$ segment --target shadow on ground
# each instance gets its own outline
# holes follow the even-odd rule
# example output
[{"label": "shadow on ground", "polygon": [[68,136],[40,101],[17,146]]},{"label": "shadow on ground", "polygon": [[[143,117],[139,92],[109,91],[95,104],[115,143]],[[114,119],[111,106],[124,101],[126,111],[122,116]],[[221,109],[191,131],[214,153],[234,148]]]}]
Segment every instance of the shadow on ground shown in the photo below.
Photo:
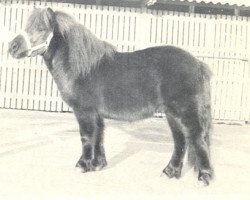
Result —
[{"label": "shadow on ground", "polygon": [[[138,126],[135,126],[132,131],[129,123],[122,123],[122,125],[117,125],[116,130],[117,128],[117,131],[121,132],[129,138],[129,140],[124,143],[123,146],[124,148],[117,154],[110,159],[108,161],[109,165],[108,165],[107,169],[112,168],[119,164],[130,157],[142,151],[149,152],[153,152],[156,154],[156,158],[158,153],[173,153],[168,151],[170,148],[172,152],[173,147],[173,143],[171,133],[168,127],[167,122],[165,126],[161,127],[153,127],[157,125],[158,124],[152,124],[150,123],[145,126],[140,125],[144,122],[137,122]],[[167,157],[166,155],[166,163],[168,162]]]}]

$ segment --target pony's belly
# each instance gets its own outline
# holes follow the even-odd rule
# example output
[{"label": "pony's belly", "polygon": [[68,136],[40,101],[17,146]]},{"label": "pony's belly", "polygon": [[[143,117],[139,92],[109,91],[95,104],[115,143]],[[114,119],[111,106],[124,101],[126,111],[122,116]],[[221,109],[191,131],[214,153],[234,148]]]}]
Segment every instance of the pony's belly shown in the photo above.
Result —
[{"label": "pony's belly", "polygon": [[101,114],[104,118],[114,119],[119,120],[130,121],[134,121],[143,119],[148,118],[153,116],[153,115],[156,111],[158,107],[159,106],[149,105],[148,106],[140,107],[132,107],[125,109],[113,109],[105,107],[102,109]]},{"label": "pony's belly", "polygon": [[[104,117],[116,119],[120,120],[133,121],[151,117],[162,104],[161,96],[157,89],[152,87],[149,94],[138,89],[133,91],[127,89],[127,91],[123,88],[122,93],[118,90],[113,89],[112,92],[107,93],[103,96],[101,108]],[[135,89],[137,88],[133,88],[131,85],[131,88]]]},{"label": "pony's belly", "polygon": [[107,111],[109,112],[104,112],[103,111],[102,116],[107,119],[112,119],[126,121],[135,121],[151,117],[153,116],[154,112],[135,112],[131,113],[127,112],[120,112],[122,113],[113,112]]}]

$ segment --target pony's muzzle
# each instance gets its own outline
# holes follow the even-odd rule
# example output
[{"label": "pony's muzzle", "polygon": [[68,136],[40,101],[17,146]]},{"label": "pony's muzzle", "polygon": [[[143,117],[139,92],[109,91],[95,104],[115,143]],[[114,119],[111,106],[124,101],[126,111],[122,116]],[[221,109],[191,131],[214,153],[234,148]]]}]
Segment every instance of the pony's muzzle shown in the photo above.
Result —
[{"label": "pony's muzzle", "polygon": [[27,56],[28,49],[27,46],[27,42],[26,42],[24,37],[20,34],[16,36],[13,40],[9,42],[9,46],[8,51],[13,58],[22,58],[26,56]]}]

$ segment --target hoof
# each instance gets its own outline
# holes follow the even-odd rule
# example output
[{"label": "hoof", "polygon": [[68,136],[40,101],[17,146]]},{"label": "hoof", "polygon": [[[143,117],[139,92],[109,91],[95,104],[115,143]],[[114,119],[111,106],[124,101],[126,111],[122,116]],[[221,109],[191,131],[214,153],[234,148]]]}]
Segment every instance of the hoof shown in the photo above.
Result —
[{"label": "hoof", "polygon": [[212,173],[208,170],[203,170],[205,171],[200,171],[199,174],[198,179],[199,183],[203,186],[209,186],[210,182],[212,179]]},{"label": "hoof", "polygon": [[181,175],[182,164],[178,167],[174,167],[170,162],[167,167],[163,170],[163,173],[167,175],[169,178],[173,178],[174,177],[178,179],[182,176]]},{"label": "hoof", "polygon": [[107,166],[107,163],[105,157],[98,157],[98,158],[93,160],[93,162],[92,162],[94,167],[94,171],[98,171]]},{"label": "hoof", "polygon": [[85,173],[91,171],[98,171],[105,167],[107,164],[106,159],[102,157],[99,157],[99,158],[91,160],[86,160],[80,159],[76,165],[77,170],[81,171],[79,172]]}]

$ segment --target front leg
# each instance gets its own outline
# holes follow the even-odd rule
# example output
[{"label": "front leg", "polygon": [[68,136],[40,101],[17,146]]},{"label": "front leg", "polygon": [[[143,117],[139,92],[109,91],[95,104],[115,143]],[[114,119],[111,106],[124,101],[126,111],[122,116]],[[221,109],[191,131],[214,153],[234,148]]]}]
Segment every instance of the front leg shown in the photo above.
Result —
[{"label": "front leg", "polygon": [[77,168],[81,170],[81,172],[95,171],[101,169],[107,165],[103,144],[103,136],[104,124],[103,120],[99,115],[97,112],[90,112],[85,110],[85,111],[80,112],[75,110],[75,114],[77,118],[79,125],[82,144],[82,154],[77,164],[76,165]]}]

